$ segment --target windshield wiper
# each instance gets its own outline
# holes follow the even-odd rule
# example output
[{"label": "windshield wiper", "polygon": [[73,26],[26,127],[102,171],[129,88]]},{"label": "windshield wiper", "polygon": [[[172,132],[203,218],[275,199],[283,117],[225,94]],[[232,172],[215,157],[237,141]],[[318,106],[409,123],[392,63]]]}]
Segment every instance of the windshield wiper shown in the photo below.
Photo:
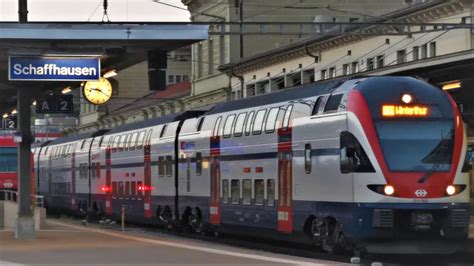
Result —
[{"label": "windshield wiper", "polygon": [[437,170],[441,164],[440,163],[436,163],[430,170],[426,171],[424,175],[418,180],[418,183],[423,183],[428,180],[428,179],[433,173],[433,172]]}]

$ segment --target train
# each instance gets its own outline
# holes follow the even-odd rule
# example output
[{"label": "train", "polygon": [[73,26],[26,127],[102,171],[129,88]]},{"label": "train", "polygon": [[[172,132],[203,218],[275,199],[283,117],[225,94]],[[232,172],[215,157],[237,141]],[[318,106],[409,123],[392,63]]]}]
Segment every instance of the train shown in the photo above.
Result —
[{"label": "train", "polygon": [[55,140],[34,149],[36,189],[44,197],[48,209],[82,214],[93,213],[116,219],[125,207],[127,221],[172,227],[178,224],[198,233],[208,230],[311,243],[327,251],[356,249],[372,242],[420,238],[455,240],[467,239],[469,227],[469,186],[464,123],[455,103],[449,94],[427,83],[411,77],[381,76],[361,76],[320,81],[262,95],[222,103],[206,108],[178,113],[118,127]]}]

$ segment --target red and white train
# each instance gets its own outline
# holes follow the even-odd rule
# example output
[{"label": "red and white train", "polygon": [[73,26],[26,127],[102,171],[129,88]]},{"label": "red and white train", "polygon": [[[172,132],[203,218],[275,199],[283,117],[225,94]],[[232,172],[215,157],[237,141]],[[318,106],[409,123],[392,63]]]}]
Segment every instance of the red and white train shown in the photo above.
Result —
[{"label": "red and white train", "polygon": [[329,80],[300,86],[273,93],[220,104],[207,111],[191,111],[124,126],[111,130],[59,139],[34,150],[37,191],[44,195],[49,208],[77,212],[94,211],[111,217],[119,215],[122,206],[126,206],[128,219],[135,222],[171,224],[177,221],[199,232],[204,228],[296,240],[307,239],[329,251],[337,246],[352,247],[372,240],[408,238],[427,236],[442,239],[467,239],[469,224],[469,186],[466,162],[466,137],[463,122],[456,105],[447,93],[422,81],[407,77],[362,77]]}]

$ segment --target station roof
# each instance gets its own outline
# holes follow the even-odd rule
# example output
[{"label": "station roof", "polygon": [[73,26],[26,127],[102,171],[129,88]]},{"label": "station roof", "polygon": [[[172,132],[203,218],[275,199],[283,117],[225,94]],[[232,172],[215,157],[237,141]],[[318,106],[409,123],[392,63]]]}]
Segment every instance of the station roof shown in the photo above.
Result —
[{"label": "station roof", "polygon": [[0,114],[11,110],[16,104],[16,89],[20,87],[27,87],[34,91],[35,96],[50,92],[53,88],[60,88],[77,84],[77,82],[53,82],[49,81],[33,82],[8,81],[8,57],[12,55],[37,56],[92,55],[101,56],[101,65],[103,70],[121,70],[147,59],[148,52],[154,50],[170,51],[208,38],[208,27],[204,25],[194,25],[187,23],[87,23],[63,22],[36,22],[20,24],[15,22],[0,22]]}]

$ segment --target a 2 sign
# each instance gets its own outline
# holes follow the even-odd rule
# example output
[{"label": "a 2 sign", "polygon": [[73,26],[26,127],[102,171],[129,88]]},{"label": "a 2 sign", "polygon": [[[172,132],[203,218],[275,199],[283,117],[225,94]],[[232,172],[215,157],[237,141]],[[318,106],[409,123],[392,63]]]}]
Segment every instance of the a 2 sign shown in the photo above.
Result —
[{"label": "a 2 sign", "polygon": [[36,113],[39,114],[62,113],[74,113],[73,96],[71,95],[55,95],[53,96],[49,96],[41,98],[36,100],[37,101],[36,108]]}]

